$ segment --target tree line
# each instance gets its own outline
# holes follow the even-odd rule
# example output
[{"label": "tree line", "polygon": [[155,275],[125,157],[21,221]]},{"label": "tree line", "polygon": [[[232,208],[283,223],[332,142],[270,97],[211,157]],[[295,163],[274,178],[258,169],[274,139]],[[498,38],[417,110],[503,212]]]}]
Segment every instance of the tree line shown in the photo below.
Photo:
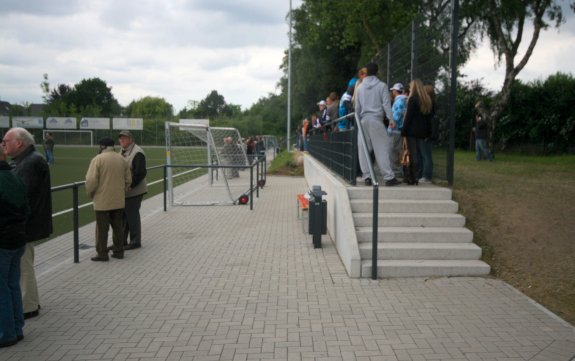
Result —
[{"label": "tree line", "polygon": [[[126,107],[120,106],[104,81],[97,78],[83,80],[72,87],[60,84],[51,90],[46,75],[42,84],[47,115],[116,116],[143,117],[145,122],[149,119],[188,118],[209,118],[212,125],[236,127],[243,134],[272,134],[282,138],[286,135],[287,93],[288,75],[291,74],[291,114],[292,134],[301,120],[316,109],[316,103],[333,91],[343,93],[347,82],[361,66],[385,51],[385,45],[393,39],[398,30],[408,26],[415,17],[422,17],[427,24],[434,24],[443,29],[440,37],[449,33],[451,0],[418,0],[410,2],[390,0],[304,0],[299,8],[292,10],[293,28],[291,70],[288,74],[287,50],[282,65],[284,74],[277,84],[280,93],[263,96],[247,110],[226,102],[224,96],[213,90],[202,100],[189,101],[189,106],[174,114],[174,108],[162,98],[146,97],[133,101]],[[487,91],[478,81],[460,82],[457,97],[457,126],[456,143],[461,149],[469,145],[469,131],[474,112],[480,112],[490,125],[493,143],[504,150],[524,143],[540,145],[543,152],[561,152],[573,145],[573,113],[565,103],[572,96],[573,80],[572,75],[558,73],[544,80],[525,84],[515,79],[528,62],[542,31],[560,27],[565,21],[565,12],[575,10],[575,2],[568,1],[569,9],[556,0],[460,0],[458,43],[458,64],[465,63],[482,38],[488,39],[497,63],[505,70],[504,82],[498,92]],[[440,39],[438,51],[449,52],[449,46]],[[519,45],[527,45],[527,51],[519,52]]]}]

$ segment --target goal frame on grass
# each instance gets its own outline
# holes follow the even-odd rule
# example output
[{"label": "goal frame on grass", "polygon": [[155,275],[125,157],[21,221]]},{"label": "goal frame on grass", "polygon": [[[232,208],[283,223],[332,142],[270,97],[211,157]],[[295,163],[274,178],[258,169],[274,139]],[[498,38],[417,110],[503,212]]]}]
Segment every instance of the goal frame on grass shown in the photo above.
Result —
[{"label": "goal frame on grass", "polygon": [[55,134],[62,133],[72,133],[89,134],[90,143],[88,144],[68,144],[60,141],[61,138],[57,137],[56,137],[55,141],[57,145],[65,145],[84,146],[88,146],[93,147],[94,145],[93,134],[93,130],[89,130],[59,129],[43,129],[42,136],[42,142],[46,137],[46,133],[51,133]]},{"label": "goal frame on grass", "polygon": [[[237,184],[230,188],[230,183],[234,173],[238,174],[238,168],[246,169],[250,165],[239,131],[235,128],[211,127],[206,124],[194,124],[165,122],[166,148],[166,178],[167,204],[171,207],[178,205],[215,205],[238,204],[240,199],[250,188],[238,192]],[[174,193],[175,188],[194,179],[194,176],[186,176],[194,172],[207,173],[206,180],[201,186],[206,186],[205,190],[206,194],[221,186],[226,194],[225,199],[197,202],[177,202]],[[182,138],[188,138],[184,140],[188,144],[182,144]],[[180,170],[178,166],[188,167]],[[233,154],[228,154],[231,147]],[[178,177],[182,178],[175,182]]]}]

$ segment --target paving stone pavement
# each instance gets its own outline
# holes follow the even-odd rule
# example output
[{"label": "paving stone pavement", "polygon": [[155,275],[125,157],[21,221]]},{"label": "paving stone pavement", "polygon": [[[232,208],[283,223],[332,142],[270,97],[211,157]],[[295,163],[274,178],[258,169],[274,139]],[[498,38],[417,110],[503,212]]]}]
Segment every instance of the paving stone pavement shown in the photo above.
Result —
[{"label": "paving stone pavement", "polygon": [[[296,215],[296,195],[309,189],[303,178],[268,177],[266,186],[255,201],[253,212],[246,206],[175,207],[164,214],[158,196],[144,204],[143,248],[126,252],[125,260],[111,259],[108,263],[88,261],[94,249],[82,251],[80,264],[73,264],[71,251],[67,251],[65,260],[43,256],[60,243],[71,244],[63,237],[38,246],[39,280],[42,308],[40,316],[26,322],[24,340],[17,345],[0,350],[0,359],[9,361],[102,360],[148,361],[221,360],[513,360],[569,361],[575,357],[575,329],[502,281],[490,278],[429,278],[372,280],[348,278],[329,236],[323,236],[323,249],[313,249],[310,235],[303,233]],[[92,224],[81,231],[83,242],[91,244],[93,228]]]}]

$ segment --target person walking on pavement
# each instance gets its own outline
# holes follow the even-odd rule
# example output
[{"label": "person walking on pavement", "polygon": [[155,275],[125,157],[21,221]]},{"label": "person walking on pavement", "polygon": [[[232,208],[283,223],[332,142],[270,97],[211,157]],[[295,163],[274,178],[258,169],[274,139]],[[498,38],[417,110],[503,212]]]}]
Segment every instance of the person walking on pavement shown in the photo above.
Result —
[{"label": "person walking on pavement", "polygon": [[22,294],[24,318],[28,319],[39,315],[40,306],[38,289],[34,267],[34,242],[48,237],[53,232],[52,215],[51,182],[49,166],[44,158],[35,148],[33,135],[23,128],[16,127],[9,130],[3,137],[2,146],[5,154],[12,158],[13,171],[23,182],[26,187],[29,207],[31,211],[30,217],[27,219],[25,228],[26,236],[25,252],[21,259],[21,270],[20,285]]},{"label": "person walking on pavement", "polygon": [[91,258],[92,261],[109,261],[107,244],[108,238],[108,232],[111,224],[113,232],[112,258],[124,259],[123,232],[123,217],[125,202],[125,194],[132,181],[130,170],[128,164],[122,156],[114,151],[114,139],[105,136],[99,141],[100,153],[91,160],[86,176],[85,188],[88,195],[93,201],[93,205],[96,215],[96,239],[95,243],[97,255]]},{"label": "person walking on pavement", "polygon": [[[132,177],[132,181],[128,190],[125,195],[124,222],[124,249],[129,250],[141,247],[141,226],[140,209],[143,198],[147,191],[146,174],[147,176],[146,161],[145,154],[141,147],[136,144],[132,133],[127,130],[122,130],[119,134],[119,140],[121,147],[121,154],[128,162]],[[128,244],[128,235],[130,239]]]},{"label": "person walking on pavement", "polygon": [[47,131],[45,136],[44,143],[44,148],[46,157],[46,161],[47,161],[49,165],[53,165],[55,163],[54,152],[55,142],[53,137],[53,133]]},{"label": "person walking on pavement", "polygon": [[26,188],[22,181],[12,172],[4,154],[2,147],[0,147],[0,348],[14,345],[23,339],[23,330],[24,322],[22,298],[20,283],[20,260],[25,251],[26,239],[25,227],[30,211],[26,195]]},{"label": "person walking on pavement", "polygon": [[392,112],[389,90],[388,86],[377,78],[378,66],[374,63],[366,64],[367,75],[363,80],[361,86],[358,87],[355,102],[355,111],[363,127],[366,145],[363,144],[363,138],[359,137],[358,141],[360,166],[363,173],[362,177],[367,185],[372,185],[372,175],[369,171],[368,164],[369,160],[362,148],[367,145],[368,151],[374,150],[377,163],[385,181],[385,186],[394,186],[401,183],[396,179],[390,163],[390,155],[392,143],[392,138],[388,135],[384,122],[386,117],[389,121],[389,126],[393,129],[395,125]]}]

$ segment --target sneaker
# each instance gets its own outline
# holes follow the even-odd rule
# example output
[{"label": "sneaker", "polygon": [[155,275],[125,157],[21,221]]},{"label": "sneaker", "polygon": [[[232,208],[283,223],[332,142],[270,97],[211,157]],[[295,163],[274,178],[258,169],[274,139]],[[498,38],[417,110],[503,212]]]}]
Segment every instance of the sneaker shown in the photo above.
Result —
[{"label": "sneaker", "polygon": [[421,184],[432,184],[432,181],[424,177],[423,177],[421,178],[420,178],[418,182]]},{"label": "sneaker", "polygon": [[370,178],[366,178],[365,181],[364,180],[366,186],[371,186],[372,184],[372,179]]},{"label": "sneaker", "polygon": [[392,178],[394,179],[389,180],[388,179],[385,183],[386,186],[395,186],[401,184],[396,178]]}]

